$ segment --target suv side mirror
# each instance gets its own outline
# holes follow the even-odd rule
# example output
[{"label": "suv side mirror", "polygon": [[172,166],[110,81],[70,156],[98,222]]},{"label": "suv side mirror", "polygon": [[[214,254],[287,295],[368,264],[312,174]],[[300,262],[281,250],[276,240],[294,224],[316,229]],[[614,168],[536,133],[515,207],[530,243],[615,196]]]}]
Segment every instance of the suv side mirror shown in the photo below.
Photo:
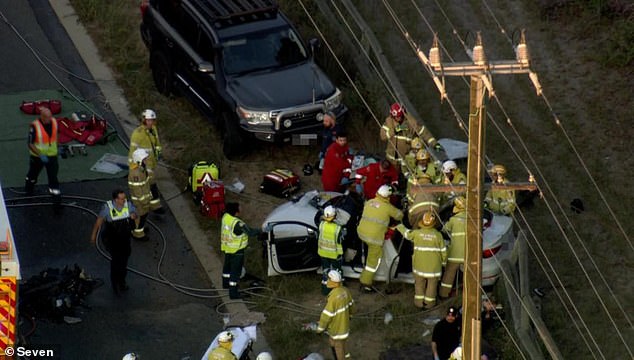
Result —
[{"label": "suv side mirror", "polygon": [[204,61],[198,64],[198,71],[204,73],[213,73],[214,71],[214,65],[208,62]]},{"label": "suv side mirror", "polygon": [[316,51],[321,47],[321,44],[319,39],[317,38],[311,38],[310,40],[309,38],[309,43],[311,50],[312,55],[314,56]]}]

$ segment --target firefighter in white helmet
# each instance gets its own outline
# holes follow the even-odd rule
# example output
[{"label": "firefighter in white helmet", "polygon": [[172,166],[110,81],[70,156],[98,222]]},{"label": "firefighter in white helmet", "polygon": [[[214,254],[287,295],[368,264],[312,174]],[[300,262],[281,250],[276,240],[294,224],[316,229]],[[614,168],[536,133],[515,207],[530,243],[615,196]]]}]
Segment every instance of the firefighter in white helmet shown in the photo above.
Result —
[{"label": "firefighter in white helmet", "polygon": [[136,149],[133,154],[133,161],[129,166],[128,183],[131,200],[136,208],[137,217],[135,221],[135,227],[132,232],[133,238],[137,240],[149,240],[144,229],[147,217],[150,210],[150,203],[152,196],[150,188],[149,177],[146,167],[146,161],[149,155],[145,149]]},{"label": "firefighter in white helmet", "polygon": [[466,206],[466,200],[463,196],[459,196],[454,199],[453,215],[444,225],[442,231],[450,234],[450,244],[448,250],[448,254],[447,265],[442,278],[439,294],[441,298],[447,298],[451,291],[456,274],[460,267],[460,265],[464,263],[466,238],[466,223],[467,219]]},{"label": "firefighter in white helmet", "polygon": [[208,356],[208,360],[239,360],[231,351],[234,339],[234,334],[230,331],[224,331],[218,335],[218,345]]},{"label": "firefighter in white helmet", "polygon": [[397,225],[396,229],[403,234],[404,238],[413,242],[412,271],[414,275],[415,283],[414,305],[419,308],[427,309],[435,305],[436,297],[437,285],[442,273],[442,267],[445,266],[447,259],[447,252],[444,240],[440,232],[434,228],[436,221],[436,216],[431,212],[425,212],[419,223],[420,229],[414,230],[410,230],[401,224]]},{"label": "firefighter in white helmet", "polygon": [[139,356],[134,353],[129,353],[123,356],[122,360],[140,360],[140,356]]},{"label": "firefighter in white helmet", "polygon": [[335,270],[343,274],[342,269],[343,262],[342,258],[343,254],[343,248],[342,243],[346,233],[345,229],[335,221],[337,212],[335,207],[330,205],[325,208],[319,228],[318,247],[318,253],[321,258],[322,272],[322,294],[326,295],[331,291],[327,286],[328,275],[329,270]]},{"label": "firefighter in white helmet", "polygon": [[360,276],[360,281],[364,291],[369,292],[373,291],[372,286],[374,276],[380,264],[383,253],[383,245],[390,220],[402,221],[403,216],[403,212],[391,204],[389,199],[392,193],[391,187],[387,185],[382,185],[378,190],[375,197],[365,202],[361,219],[357,228],[357,232],[360,239],[368,245],[368,252],[365,266]]},{"label": "firefighter in white helmet", "polygon": [[272,355],[268,352],[261,352],[256,358],[256,360],[273,360],[273,359]]},{"label": "firefighter in white helmet", "polygon": [[[442,168],[443,175],[442,179],[442,183],[446,185],[466,185],[467,181],[466,176],[458,167],[456,163],[452,160],[448,160],[443,163]],[[441,198],[441,204],[451,203],[455,197],[460,196],[464,196],[464,191],[450,191],[444,193]]]},{"label": "firefighter in white helmet", "polygon": [[354,311],[354,301],[350,292],[342,283],[343,279],[341,273],[334,270],[328,271],[328,282],[327,286],[332,289],[327,298],[327,302],[321,314],[317,330],[317,333],[321,333],[327,330],[329,336],[330,344],[335,360],[343,360],[350,357],[346,350],[346,342],[349,335],[350,327],[350,316]]},{"label": "firefighter in white helmet", "polygon": [[[516,205],[516,198],[514,190],[497,190],[491,189],[486,193],[485,200],[485,207],[497,214],[508,215],[514,212]],[[506,168],[502,165],[498,164],[493,166],[490,172],[494,185],[502,185],[507,184],[506,175]]]},{"label": "firefighter in white helmet", "polygon": [[146,166],[150,179],[150,188],[152,193],[152,197],[150,201],[151,210],[158,214],[162,214],[166,211],[162,207],[160,201],[160,196],[156,182],[155,170],[162,151],[161,145],[156,124],[157,117],[155,112],[150,109],[145,109],[141,116],[141,123],[133,132],[130,138],[129,157],[128,161],[131,165],[134,161],[132,156],[137,149],[146,149],[149,155],[146,161]]}]

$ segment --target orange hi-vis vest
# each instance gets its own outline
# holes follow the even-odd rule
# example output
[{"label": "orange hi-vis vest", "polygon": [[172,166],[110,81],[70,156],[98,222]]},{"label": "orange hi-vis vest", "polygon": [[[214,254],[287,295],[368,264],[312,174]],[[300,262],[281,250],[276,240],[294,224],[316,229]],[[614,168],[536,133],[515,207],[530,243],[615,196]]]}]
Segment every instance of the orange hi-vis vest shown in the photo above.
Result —
[{"label": "orange hi-vis vest", "polygon": [[[32,123],[35,133],[34,145],[39,151],[41,155],[52,156],[56,156],[58,153],[57,142],[57,138],[58,132],[57,123],[56,119],[52,118],[51,120],[52,124],[52,134],[50,135],[46,132],[42,123],[39,119],[35,119]],[[33,156],[40,156],[32,151],[29,152]]]}]

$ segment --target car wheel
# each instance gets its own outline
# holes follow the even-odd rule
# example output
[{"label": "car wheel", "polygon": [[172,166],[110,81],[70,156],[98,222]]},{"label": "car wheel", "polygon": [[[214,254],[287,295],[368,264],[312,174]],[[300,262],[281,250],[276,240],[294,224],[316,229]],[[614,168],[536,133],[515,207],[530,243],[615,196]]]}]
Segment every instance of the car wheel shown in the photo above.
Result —
[{"label": "car wheel", "polygon": [[168,96],[173,92],[173,72],[166,54],[161,51],[155,51],[151,53],[150,64],[154,83],[157,91],[163,95]]},{"label": "car wheel", "polygon": [[233,159],[242,155],[246,152],[246,143],[238,122],[238,119],[227,112],[223,112],[221,115],[222,119],[224,133],[223,152],[228,159]]}]

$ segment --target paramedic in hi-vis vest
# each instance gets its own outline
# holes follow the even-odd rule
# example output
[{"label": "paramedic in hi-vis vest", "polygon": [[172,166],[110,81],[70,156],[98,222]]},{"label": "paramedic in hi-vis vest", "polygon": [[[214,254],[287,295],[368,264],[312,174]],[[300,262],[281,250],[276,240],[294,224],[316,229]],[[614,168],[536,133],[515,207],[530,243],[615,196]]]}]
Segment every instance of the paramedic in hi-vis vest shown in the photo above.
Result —
[{"label": "paramedic in hi-vis vest", "polygon": [[46,168],[48,179],[49,192],[53,197],[54,203],[59,204],[61,201],[61,194],[57,175],[59,167],[58,160],[58,127],[57,120],[53,117],[51,111],[43,106],[40,110],[40,116],[31,123],[28,138],[28,146],[30,154],[29,163],[29,169],[25,181],[25,191],[27,196],[33,195],[35,185],[42,169]]},{"label": "paramedic in hi-vis vest", "polygon": [[149,240],[144,229],[147,217],[150,210],[150,203],[152,196],[150,188],[150,178],[145,164],[149,155],[145,149],[137,149],[133,154],[133,161],[130,165],[128,177],[128,184],[131,199],[136,208],[137,218],[135,221],[135,227],[132,232],[132,235],[135,240],[140,240],[144,241]]},{"label": "paramedic in hi-vis vest", "polygon": [[322,294],[327,296],[330,290],[327,286],[328,275],[329,270],[335,270],[342,274],[343,257],[343,248],[342,243],[345,236],[345,230],[342,226],[335,222],[336,214],[336,209],[330,205],[324,209],[324,213],[319,227],[318,250],[318,254],[321,258],[322,272]]},{"label": "paramedic in hi-vis vest", "polygon": [[378,190],[374,198],[365,202],[361,219],[357,228],[357,232],[360,239],[368,245],[368,252],[365,266],[360,276],[360,282],[363,287],[363,291],[368,292],[374,291],[372,285],[374,276],[380,265],[383,252],[383,245],[391,217],[397,221],[401,221],[403,217],[403,212],[392,205],[389,199],[392,193],[392,188],[388,185],[382,185]]},{"label": "paramedic in hi-vis vest", "polygon": [[157,115],[152,109],[147,109],[143,111],[141,118],[141,124],[133,132],[130,138],[130,143],[128,160],[129,164],[133,164],[133,153],[138,149],[145,149],[149,155],[146,161],[146,167],[150,181],[150,186],[152,197],[150,201],[150,210],[157,214],[162,214],[166,211],[161,206],[159,191],[156,182],[156,176],[155,172],[162,150],[161,144],[159,139],[158,130],[156,125]]},{"label": "paramedic in hi-vis vest", "polygon": [[237,299],[241,298],[238,290],[238,286],[244,263],[245,250],[248,245],[248,240],[249,236],[259,235],[260,231],[256,229],[249,228],[243,221],[238,218],[240,211],[240,207],[238,203],[231,202],[226,204],[225,213],[221,220],[221,250],[225,255],[222,278],[223,289],[229,289],[229,295],[231,299]]}]

